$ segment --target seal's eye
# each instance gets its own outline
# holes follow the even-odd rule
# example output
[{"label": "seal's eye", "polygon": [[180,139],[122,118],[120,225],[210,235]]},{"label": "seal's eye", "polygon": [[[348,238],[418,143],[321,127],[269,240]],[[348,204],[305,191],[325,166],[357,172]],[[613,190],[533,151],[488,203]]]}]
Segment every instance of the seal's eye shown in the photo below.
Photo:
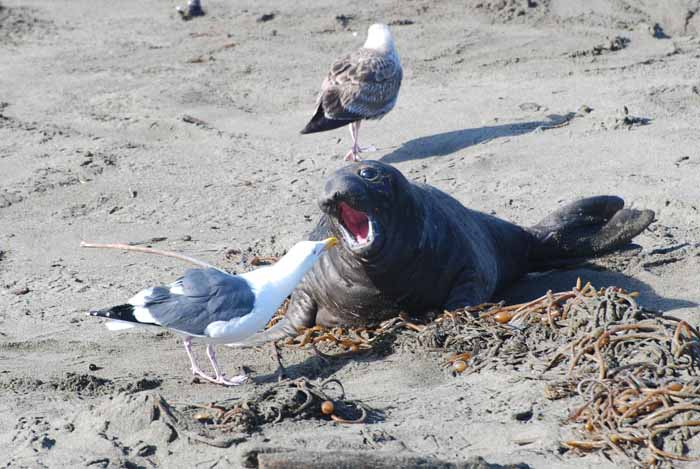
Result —
[{"label": "seal's eye", "polygon": [[375,180],[378,176],[378,172],[375,168],[369,167],[364,167],[359,171],[358,175],[364,179],[371,181]]}]

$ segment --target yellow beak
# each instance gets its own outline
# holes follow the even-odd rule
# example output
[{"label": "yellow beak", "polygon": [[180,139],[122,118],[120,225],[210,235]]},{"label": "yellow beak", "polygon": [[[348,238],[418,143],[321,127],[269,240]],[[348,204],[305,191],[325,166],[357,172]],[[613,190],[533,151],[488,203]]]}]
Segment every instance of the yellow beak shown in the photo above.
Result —
[{"label": "yellow beak", "polygon": [[323,241],[325,245],[323,249],[328,250],[333,247],[338,243],[338,241],[335,237],[331,237],[329,238],[328,238]]}]

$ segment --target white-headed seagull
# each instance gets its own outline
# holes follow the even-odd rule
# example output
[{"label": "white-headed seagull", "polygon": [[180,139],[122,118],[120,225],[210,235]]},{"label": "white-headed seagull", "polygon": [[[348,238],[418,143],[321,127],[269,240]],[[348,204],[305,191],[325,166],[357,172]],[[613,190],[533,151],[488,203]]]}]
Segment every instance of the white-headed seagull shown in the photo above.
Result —
[{"label": "white-headed seagull", "polygon": [[[88,312],[89,315],[107,318],[106,327],[111,330],[121,330],[139,326],[168,329],[183,336],[184,347],[190,360],[193,374],[215,384],[238,385],[246,382],[247,376],[242,375],[227,379],[220,370],[215,354],[214,345],[241,341],[263,329],[283,302],[326,250],[337,244],[336,238],[329,238],[323,241],[302,241],[293,246],[288,253],[273,265],[238,275],[232,275],[214,268],[190,269],[180,278],[168,285],[149,288],[138,293],[126,303],[110,308]],[[207,353],[216,376],[209,376],[198,367],[192,353],[191,344],[193,339],[207,344]]]}]

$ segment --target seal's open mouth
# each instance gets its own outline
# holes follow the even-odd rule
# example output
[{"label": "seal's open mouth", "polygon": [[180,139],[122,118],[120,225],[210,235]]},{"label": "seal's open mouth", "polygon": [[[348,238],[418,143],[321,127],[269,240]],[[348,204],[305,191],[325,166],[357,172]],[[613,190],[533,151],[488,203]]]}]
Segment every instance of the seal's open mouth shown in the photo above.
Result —
[{"label": "seal's open mouth", "polygon": [[342,232],[345,239],[349,246],[353,248],[362,247],[368,245],[373,241],[374,235],[371,222],[367,214],[351,207],[347,203],[341,202],[339,206],[339,212],[338,216]]}]

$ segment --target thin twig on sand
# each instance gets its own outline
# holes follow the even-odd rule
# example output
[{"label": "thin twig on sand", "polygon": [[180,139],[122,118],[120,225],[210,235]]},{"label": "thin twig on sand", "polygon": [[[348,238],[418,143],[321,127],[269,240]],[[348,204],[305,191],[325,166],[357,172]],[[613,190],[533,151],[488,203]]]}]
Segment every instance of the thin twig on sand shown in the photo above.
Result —
[{"label": "thin twig on sand", "polygon": [[212,268],[224,272],[224,270],[200,260],[178,253],[140,246],[135,246],[127,244],[117,243],[109,243],[105,244],[97,243],[92,243],[81,241],[80,246],[87,248],[96,248],[117,249],[158,255],[175,258],[187,262],[197,265],[204,268]]}]

